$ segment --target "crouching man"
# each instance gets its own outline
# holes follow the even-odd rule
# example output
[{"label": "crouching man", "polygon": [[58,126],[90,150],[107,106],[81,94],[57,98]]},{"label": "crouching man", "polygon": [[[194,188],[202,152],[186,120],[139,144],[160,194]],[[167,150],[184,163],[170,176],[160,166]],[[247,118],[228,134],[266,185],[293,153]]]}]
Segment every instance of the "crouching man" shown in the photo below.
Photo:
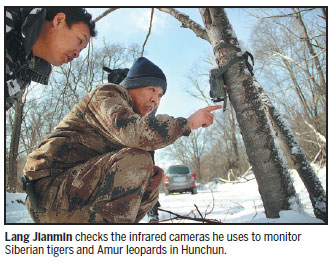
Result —
[{"label": "crouching man", "polygon": [[167,84],[166,77],[160,68],[144,57],[140,57],[133,65],[126,77],[119,85],[108,83],[99,86],[83,98],[39,145],[37,149],[29,155],[24,170],[25,183],[32,189],[28,192],[27,207],[35,223],[130,223],[139,222],[156,203],[158,199],[158,189],[164,174],[162,169],[154,165],[151,156],[148,152],[170,145],[181,136],[188,136],[192,130],[202,127],[207,127],[213,123],[213,116],[210,112],[221,106],[211,106],[199,110],[187,118],[176,118],[166,115],[150,115],[158,106],[162,97],[166,93]]}]

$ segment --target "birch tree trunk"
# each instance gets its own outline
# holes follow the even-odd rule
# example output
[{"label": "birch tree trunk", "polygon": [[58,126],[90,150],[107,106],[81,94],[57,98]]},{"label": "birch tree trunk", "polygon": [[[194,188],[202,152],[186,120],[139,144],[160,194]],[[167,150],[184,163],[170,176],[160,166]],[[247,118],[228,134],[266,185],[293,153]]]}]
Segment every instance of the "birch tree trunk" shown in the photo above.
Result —
[{"label": "birch tree trunk", "polygon": [[297,171],[309,194],[309,197],[313,207],[315,216],[323,221],[327,222],[326,193],[321,184],[321,183],[316,174],[311,166],[293,134],[289,128],[285,123],[279,114],[266,95],[262,93],[262,98],[266,108],[272,121],[276,135],[281,143],[281,146],[289,164],[289,168],[295,168]]},{"label": "birch tree trunk", "polygon": [[236,136],[236,129],[234,116],[232,107],[230,110],[230,116],[231,130],[232,142],[233,150],[235,154],[234,164],[233,169],[234,170],[236,175],[238,175],[241,173],[240,170],[240,160],[238,148]]},{"label": "birch tree trunk", "polygon": [[[235,109],[236,115],[242,134],[248,157],[251,164],[257,181],[267,217],[270,218],[278,218],[281,210],[290,210],[291,202],[296,200],[299,204],[290,176],[285,158],[278,144],[274,139],[274,133],[261,100],[259,92],[260,88],[258,84],[248,71],[244,62],[233,64],[224,75],[226,84],[229,88],[228,93],[231,103]],[[239,45],[237,38],[234,34],[224,9],[222,8],[200,8],[200,12],[203,19],[210,42],[213,47],[222,42],[226,44],[223,48],[216,50],[214,55],[219,68],[221,68],[237,55],[238,50],[233,47]]]}]

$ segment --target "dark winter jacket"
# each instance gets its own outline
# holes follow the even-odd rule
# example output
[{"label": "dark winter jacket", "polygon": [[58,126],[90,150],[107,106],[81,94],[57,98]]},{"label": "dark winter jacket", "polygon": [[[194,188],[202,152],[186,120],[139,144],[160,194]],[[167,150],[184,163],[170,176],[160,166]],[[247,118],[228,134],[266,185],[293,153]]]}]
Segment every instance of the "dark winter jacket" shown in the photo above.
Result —
[{"label": "dark winter jacket", "polygon": [[33,56],[32,52],[32,48],[38,37],[41,31],[43,23],[45,20],[46,12],[46,8],[6,8],[6,15],[5,22],[6,26],[5,41],[5,62],[6,66],[5,87],[6,110],[12,107],[17,100],[18,96],[23,93],[31,81],[47,85],[51,69],[51,65],[41,58]]}]

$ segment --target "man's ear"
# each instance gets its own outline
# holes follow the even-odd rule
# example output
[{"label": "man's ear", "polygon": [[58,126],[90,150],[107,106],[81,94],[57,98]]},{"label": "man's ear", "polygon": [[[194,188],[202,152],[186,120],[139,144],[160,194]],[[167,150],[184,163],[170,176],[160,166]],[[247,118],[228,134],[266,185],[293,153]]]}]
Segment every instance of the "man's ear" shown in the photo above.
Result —
[{"label": "man's ear", "polygon": [[62,13],[57,13],[54,18],[52,22],[55,27],[66,25],[66,16],[65,14],[61,12]]}]

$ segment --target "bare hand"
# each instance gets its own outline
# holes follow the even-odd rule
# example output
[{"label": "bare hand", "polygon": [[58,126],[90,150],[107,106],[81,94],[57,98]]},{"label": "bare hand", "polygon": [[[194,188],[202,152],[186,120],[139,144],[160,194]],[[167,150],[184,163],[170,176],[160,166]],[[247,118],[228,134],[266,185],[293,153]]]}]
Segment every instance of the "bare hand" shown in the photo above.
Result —
[{"label": "bare hand", "polygon": [[221,108],[223,107],[219,105],[214,105],[216,106],[210,106],[200,109],[189,117],[188,120],[191,127],[191,129],[197,129],[201,127],[209,127],[213,122],[214,117],[212,113],[210,112]]},{"label": "bare hand", "polygon": [[163,179],[164,175],[164,170],[157,166],[154,166],[154,171],[149,183],[149,186],[154,189],[157,189],[161,183]]}]

